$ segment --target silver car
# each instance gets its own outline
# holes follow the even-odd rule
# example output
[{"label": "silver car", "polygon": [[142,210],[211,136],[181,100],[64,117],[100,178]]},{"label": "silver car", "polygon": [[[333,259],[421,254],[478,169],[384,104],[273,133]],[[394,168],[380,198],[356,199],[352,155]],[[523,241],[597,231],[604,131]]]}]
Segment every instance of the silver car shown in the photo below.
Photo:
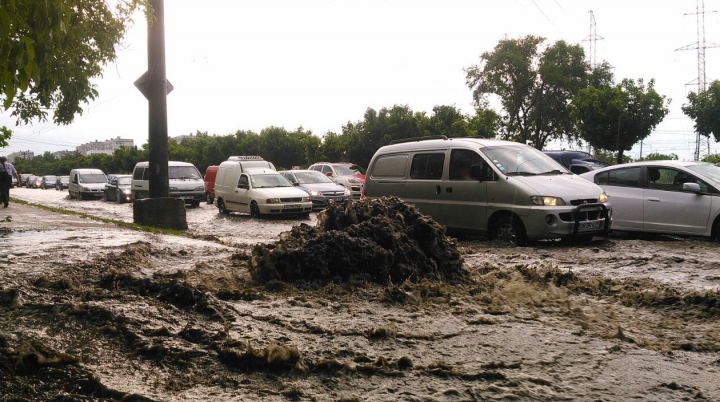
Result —
[{"label": "silver car", "polygon": [[619,231],[656,233],[716,237],[720,236],[720,167],[703,162],[659,161],[649,161],[616,165],[585,173],[580,176],[602,187],[613,203],[613,219],[612,230]]}]

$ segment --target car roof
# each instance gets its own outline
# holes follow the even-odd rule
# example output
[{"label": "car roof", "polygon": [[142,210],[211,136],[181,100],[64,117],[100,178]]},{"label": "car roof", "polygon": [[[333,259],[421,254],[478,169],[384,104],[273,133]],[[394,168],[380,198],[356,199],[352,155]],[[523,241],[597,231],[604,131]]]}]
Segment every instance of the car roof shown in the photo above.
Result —
[{"label": "car roof", "polygon": [[648,161],[632,162],[612,165],[580,174],[583,176],[593,176],[602,172],[619,168],[632,167],[656,166],[680,167],[684,168],[701,165],[714,165],[708,162],[694,161],[665,160],[664,160],[654,160]]},{"label": "car roof", "polygon": [[279,172],[282,173],[304,173],[321,174],[321,175],[323,174],[315,170],[305,169],[292,169],[290,170],[286,170]]},{"label": "car roof", "polygon": [[480,148],[503,145],[510,146],[526,147],[529,146],[517,142],[493,139],[473,138],[464,138],[433,139],[402,142],[388,145],[379,148],[385,151],[413,151],[423,149],[439,149],[446,148],[450,146],[464,146],[472,148]]},{"label": "car roof", "polygon": [[272,169],[265,167],[266,168],[258,167],[254,167],[250,168],[246,168],[242,173],[253,174],[280,174],[280,173]]}]

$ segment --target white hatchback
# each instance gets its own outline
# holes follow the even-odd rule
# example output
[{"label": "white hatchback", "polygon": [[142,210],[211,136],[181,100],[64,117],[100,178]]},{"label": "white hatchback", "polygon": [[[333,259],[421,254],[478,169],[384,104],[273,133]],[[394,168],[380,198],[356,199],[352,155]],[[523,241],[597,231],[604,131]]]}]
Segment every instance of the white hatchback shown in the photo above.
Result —
[{"label": "white hatchback", "polygon": [[613,202],[613,231],[641,232],[716,237],[720,236],[720,167],[703,162],[659,161],[649,161],[616,165],[584,173],[580,176],[602,187]]}]

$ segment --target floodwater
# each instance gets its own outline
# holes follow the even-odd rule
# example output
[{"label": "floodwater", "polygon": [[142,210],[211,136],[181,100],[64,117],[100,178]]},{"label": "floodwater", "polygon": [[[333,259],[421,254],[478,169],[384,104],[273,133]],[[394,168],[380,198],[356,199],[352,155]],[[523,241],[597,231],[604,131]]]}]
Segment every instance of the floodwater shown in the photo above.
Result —
[{"label": "floodwater", "polygon": [[[0,379],[0,399],[56,400],[193,401],[320,401],[645,400],[653,401],[720,400],[720,261],[717,244],[706,239],[663,236],[649,239],[624,236],[597,238],[586,246],[541,241],[523,249],[466,237],[455,242],[471,280],[459,284],[440,281],[311,283],[255,282],[248,271],[256,244],[271,246],[296,225],[316,225],[317,213],[306,219],[254,219],[244,215],[221,216],[213,204],[186,210],[191,238],[139,232],[88,219],[38,210],[36,215],[7,212],[12,230],[4,230],[0,210],[0,240],[9,245],[0,250]],[[131,223],[132,205],[67,199],[67,192],[13,188],[10,196],[31,202]]]}]

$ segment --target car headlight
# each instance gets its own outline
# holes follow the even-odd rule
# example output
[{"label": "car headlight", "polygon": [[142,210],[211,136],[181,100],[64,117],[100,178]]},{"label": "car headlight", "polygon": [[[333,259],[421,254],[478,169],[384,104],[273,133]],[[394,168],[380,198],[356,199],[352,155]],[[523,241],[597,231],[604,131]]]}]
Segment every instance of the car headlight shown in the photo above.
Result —
[{"label": "car headlight", "polygon": [[83,190],[86,191],[90,191],[90,188],[86,187],[83,187]]},{"label": "car headlight", "polygon": [[608,196],[604,191],[598,198],[598,201],[601,203],[605,203],[607,202],[609,197]]},{"label": "car headlight", "polygon": [[174,187],[169,187],[168,190],[171,191],[178,191],[178,188]]},{"label": "car headlight", "polygon": [[352,194],[352,193],[349,188],[345,188],[344,191],[344,195],[349,196]]},{"label": "car headlight", "polygon": [[361,184],[361,181],[358,179],[354,178],[350,178],[349,180],[348,178],[348,182],[354,184]]},{"label": "car headlight", "polygon": [[195,189],[195,191],[204,191],[204,186],[197,186]]},{"label": "car headlight", "polygon": [[270,199],[266,199],[266,203],[269,204],[276,204],[281,202],[279,198],[268,198]]},{"label": "car headlight", "polygon": [[322,197],[322,193],[320,191],[316,190],[310,190],[309,192],[310,196],[315,197]]},{"label": "car headlight", "polygon": [[309,202],[311,201],[310,197],[303,197],[302,200],[302,202]]},{"label": "car headlight", "polygon": [[125,194],[131,194],[132,191],[129,189],[124,189],[121,191]]},{"label": "car headlight", "polygon": [[545,206],[562,206],[566,205],[563,199],[559,197],[543,196],[531,196],[531,202],[536,205]]}]

